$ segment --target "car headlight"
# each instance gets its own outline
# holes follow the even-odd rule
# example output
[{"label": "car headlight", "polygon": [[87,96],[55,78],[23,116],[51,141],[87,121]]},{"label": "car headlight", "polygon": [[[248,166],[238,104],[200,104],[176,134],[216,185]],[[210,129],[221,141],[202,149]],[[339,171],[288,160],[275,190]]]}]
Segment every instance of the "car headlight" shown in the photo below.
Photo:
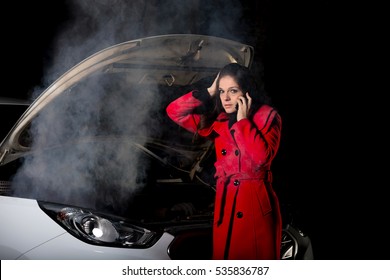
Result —
[{"label": "car headlight", "polygon": [[93,210],[84,209],[76,207],[72,207],[51,203],[39,202],[40,207],[54,220],[58,223],[74,236],[86,242],[98,245],[120,247],[143,248],[152,246],[158,239],[162,235],[155,232],[133,224],[133,223],[124,219],[114,216],[98,213],[94,213]]}]

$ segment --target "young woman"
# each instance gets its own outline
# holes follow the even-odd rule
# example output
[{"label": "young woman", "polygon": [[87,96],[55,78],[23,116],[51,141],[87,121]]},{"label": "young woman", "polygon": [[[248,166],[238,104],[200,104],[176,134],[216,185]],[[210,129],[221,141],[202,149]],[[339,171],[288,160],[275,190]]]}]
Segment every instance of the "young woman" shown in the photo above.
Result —
[{"label": "young woman", "polygon": [[171,102],[166,109],[169,117],[179,125],[194,133],[214,140],[216,155],[215,169],[216,193],[214,208],[213,237],[213,259],[280,259],[280,251],[282,224],[278,198],[272,187],[271,164],[278,150],[281,134],[281,117],[271,105],[268,97],[262,89],[257,87],[255,79],[247,68],[236,63],[231,63],[222,68],[211,86],[207,88],[201,88],[192,91]]}]

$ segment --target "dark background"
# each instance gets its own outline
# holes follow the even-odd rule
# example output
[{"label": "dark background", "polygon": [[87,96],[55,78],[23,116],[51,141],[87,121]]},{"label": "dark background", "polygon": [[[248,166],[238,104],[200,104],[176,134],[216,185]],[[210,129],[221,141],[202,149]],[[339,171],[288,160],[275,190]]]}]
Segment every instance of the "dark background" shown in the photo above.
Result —
[{"label": "dark background", "polygon": [[[28,99],[77,62],[98,50],[111,44],[147,36],[168,33],[195,33],[225,37],[253,45],[256,51],[254,71],[262,75],[267,89],[283,118],[283,138],[279,154],[274,165],[275,188],[279,194],[284,205],[290,205],[295,221],[312,240],[315,259],[386,259],[385,250],[389,247],[385,229],[387,217],[387,199],[382,190],[390,183],[381,181],[379,175],[384,168],[373,158],[382,152],[378,149],[379,141],[371,142],[379,133],[371,119],[370,100],[374,97],[369,78],[373,71],[366,64],[372,53],[364,47],[370,44],[374,31],[368,27],[368,11],[354,6],[345,6],[327,1],[244,1],[205,1],[201,0],[185,1],[107,1],[99,0],[81,1],[98,11],[108,9],[108,14],[92,15],[64,0],[42,2],[36,1],[14,2],[3,7],[2,28],[3,55],[2,96]],[[104,36],[98,34],[100,24],[96,23],[99,19],[117,33],[102,44]],[[84,45],[88,47],[76,55],[69,56],[73,47]],[[138,14],[126,17],[122,12],[138,10]],[[119,24],[109,20],[116,17],[125,17]],[[127,4],[129,10],[123,8],[116,10],[115,5]],[[164,29],[160,25],[171,21],[172,25]],[[179,5],[186,9],[187,14],[180,14]],[[94,32],[99,43],[91,44]],[[69,57],[65,63],[57,57]],[[134,32],[121,32],[122,27]],[[63,36],[65,29],[70,31]]]}]

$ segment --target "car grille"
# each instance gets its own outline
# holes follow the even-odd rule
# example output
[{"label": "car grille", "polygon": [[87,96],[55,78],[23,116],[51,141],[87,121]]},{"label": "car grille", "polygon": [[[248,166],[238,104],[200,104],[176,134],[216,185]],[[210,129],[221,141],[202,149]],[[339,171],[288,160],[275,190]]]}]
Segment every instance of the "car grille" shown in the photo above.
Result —
[{"label": "car grille", "polygon": [[9,181],[0,181],[0,195],[9,195],[11,192],[11,182]]}]

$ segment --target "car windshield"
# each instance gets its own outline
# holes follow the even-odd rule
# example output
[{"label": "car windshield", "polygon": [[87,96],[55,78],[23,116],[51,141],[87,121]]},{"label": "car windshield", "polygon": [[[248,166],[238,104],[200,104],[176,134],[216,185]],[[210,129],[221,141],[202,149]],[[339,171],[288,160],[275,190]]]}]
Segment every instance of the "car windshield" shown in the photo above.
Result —
[{"label": "car windshield", "polygon": [[81,80],[51,101],[33,120],[19,138],[19,144],[32,150],[18,161],[22,164],[12,179],[12,195],[106,211],[152,222],[173,218],[169,210],[182,203],[189,204],[196,209],[194,215],[201,216],[208,211],[213,200],[213,165],[205,163],[211,156],[212,143],[208,141],[194,138],[193,134],[179,127],[166,116],[165,109],[169,102],[185,92],[188,88],[152,82],[134,83],[130,71],[107,71],[97,72]]}]

